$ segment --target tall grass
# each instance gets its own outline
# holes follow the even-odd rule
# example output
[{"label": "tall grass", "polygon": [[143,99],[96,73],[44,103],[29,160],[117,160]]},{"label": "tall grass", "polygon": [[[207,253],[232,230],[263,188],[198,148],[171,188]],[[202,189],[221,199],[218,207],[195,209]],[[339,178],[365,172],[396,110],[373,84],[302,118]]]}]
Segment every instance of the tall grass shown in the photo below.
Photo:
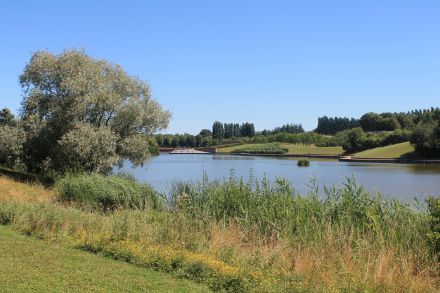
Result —
[{"label": "tall grass", "polygon": [[[88,207],[102,202],[101,198],[111,191],[107,180],[118,183],[120,178],[104,178],[91,176],[90,182],[85,178],[74,176],[64,180],[59,196],[71,202],[79,201],[79,205],[66,205],[55,202],[34,204],[8,202],[0,204],[0,224],[8,224],[26,234],[61,242],[90,251],[103,253],[138,265],[160,270],[208,284],[213,290],[235,292],[332,292],[347,291],[431,292],[439,289],[439,267],[435,256],[433,227],[437,227],[439,215],[423,207],[393,199],[387,200],[376,194],[368,193],[352,179],[348,179],[344,187],[324,189],[324,197],[319,197],[317,188],[311,188],[308,194],[300,196],[287,181],[280,179],[270,183],[268,179],[245,181],[231,176],[230,180],[209,182],[206,178],[196,184],[179,183],[173,188],[166,207],[148,204],[145,210],[134,204],[119,203],[110,207],[129,207],[129,209],[116,209],[112,212],[94,212]],[[118,190],[136,190],[131,179],[115,185]]]},{"label": "tall grass", "polygon": [[150,208],[159,209],[163,207],[163,199],[152,187],[147,184],[142,184],[138,183],[132,178],[125,176],[104,176],[97,174],[76,174],[69,175],[59,180],[56,184],[60,200],[80,204],[92,208],[98,208],[105,211],[123,208],[146,209]]},{"label": "tall grass", "polygon": [[182,184],[175,187],[173,196],[176,197],[183,192],[188,193],[189,199],[177,206],[181,211],[196,219],[205,220],[213,220],[223,223],[236,222],[246,229],[256,228],[266,239],[281,238],[287,237],[291,242],[304,244],[325,241],[329,234],[342,230],[353,237],[354,245],[357,239],[364,237],[369,237],[374,245],[396,245],[404,251],[411,249],[426,251],[426,235],[429,231],[428,213],[416,209],[421,209],[420,205],[404,203],[396,199],[384,199],[378,194],[370,194],[357,184],[355,180],[349,178],[342,188],[326,188],[322,199],[318,194],[317,188],[312,188],[306,196],[297,195],[292,187],[285,179],[278,179],[271,184],[268,179],[243,181],[232,177],[228,181],[220,182],[203,182],[196,184]]}]

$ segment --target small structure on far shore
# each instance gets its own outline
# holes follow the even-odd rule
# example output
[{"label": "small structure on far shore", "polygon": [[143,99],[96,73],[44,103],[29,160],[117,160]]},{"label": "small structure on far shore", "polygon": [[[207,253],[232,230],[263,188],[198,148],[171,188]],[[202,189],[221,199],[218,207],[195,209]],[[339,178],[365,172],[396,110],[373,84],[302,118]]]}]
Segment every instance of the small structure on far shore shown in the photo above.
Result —
[{"label": "small structure on far shore", "polygon": [[202,151],[194,149],[176,149],[172,151],[171,150],[170,154],[211,154],[208,152]]}]

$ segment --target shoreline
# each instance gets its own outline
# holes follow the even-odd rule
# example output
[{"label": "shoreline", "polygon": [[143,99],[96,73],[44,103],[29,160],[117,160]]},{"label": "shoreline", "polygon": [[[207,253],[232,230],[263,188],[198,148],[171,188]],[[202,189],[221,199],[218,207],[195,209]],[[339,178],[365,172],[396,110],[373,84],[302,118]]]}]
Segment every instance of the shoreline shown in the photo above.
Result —
[{"label": "shoreline", "polygon": [[[398,158],[360,158],[348,155],[332,155],[310,154],[274,154],[252,153],[241,153],[221,152],[217,151],[217,148],[213,147],[211,148],[194,148],[192,149],[203,151],[207,154],[218,155],[245,156],[266,157],[289,158],[305,158],[328,159],[334,159],[340,162],[346,162],[369,163],[386,164],[390,163],[407,164],[423,164],[440,165],[440,159],[420,159]],[[160,152],[170,153],[176,150],[183,150],[183,148],[160,148]],[[176,153],[179,154],[193,154],[190,152]]]}]

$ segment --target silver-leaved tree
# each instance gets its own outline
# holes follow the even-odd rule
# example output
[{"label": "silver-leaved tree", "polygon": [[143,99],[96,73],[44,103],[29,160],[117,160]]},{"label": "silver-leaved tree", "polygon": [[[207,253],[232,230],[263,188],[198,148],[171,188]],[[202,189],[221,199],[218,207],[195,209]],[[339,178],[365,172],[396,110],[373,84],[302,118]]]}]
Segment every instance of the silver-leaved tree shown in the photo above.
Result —
[{"label": "silver-leaved tree", "polygon": [[26,137],[23,147],[22,161],[30,171],[41,172],[52,170],[63,172],[78,170],[106,173],[118,162],[127,158],[135,165],[140,165],[151,156],[154,143],[151,134],[167,127],[171,114],[162,108],[160,104],[151,97],[151,89],[144,81],[129,75],[119,66],[106,61],[94,59],[79,50],[68,50],[58,55],[45,51],[39,51],[33,54],[19,79],[25,95],[22,102],[20,127],[24,130]]}]

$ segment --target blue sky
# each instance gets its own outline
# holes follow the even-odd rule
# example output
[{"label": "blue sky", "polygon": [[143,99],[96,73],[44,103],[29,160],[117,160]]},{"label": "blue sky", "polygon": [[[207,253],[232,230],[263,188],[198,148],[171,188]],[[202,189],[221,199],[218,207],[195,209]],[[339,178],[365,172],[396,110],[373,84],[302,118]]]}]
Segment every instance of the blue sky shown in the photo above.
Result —
[{"label": "blue sky", "polygon": [[148,81],[152,88],[154,97],[174,114],[167,133],[181,132],[196,133],[202,128],[210,128],[214,120],[225,122],[254,122],[258,131],[286,123],[301,123],[308,131],[316,127],[317,117],[322,115],[358,117],[366,112],[404,111],[440,105],[440,1],[240,1],[236,0],[172,1],[68,1],[0,1],[0,108],[8,107],[17,113],[22,95],[17,79],[34,50],[45,49],[58,53],[67,48],[83,48],[93,57],[107,59],[124,67],[128,73]]}]

